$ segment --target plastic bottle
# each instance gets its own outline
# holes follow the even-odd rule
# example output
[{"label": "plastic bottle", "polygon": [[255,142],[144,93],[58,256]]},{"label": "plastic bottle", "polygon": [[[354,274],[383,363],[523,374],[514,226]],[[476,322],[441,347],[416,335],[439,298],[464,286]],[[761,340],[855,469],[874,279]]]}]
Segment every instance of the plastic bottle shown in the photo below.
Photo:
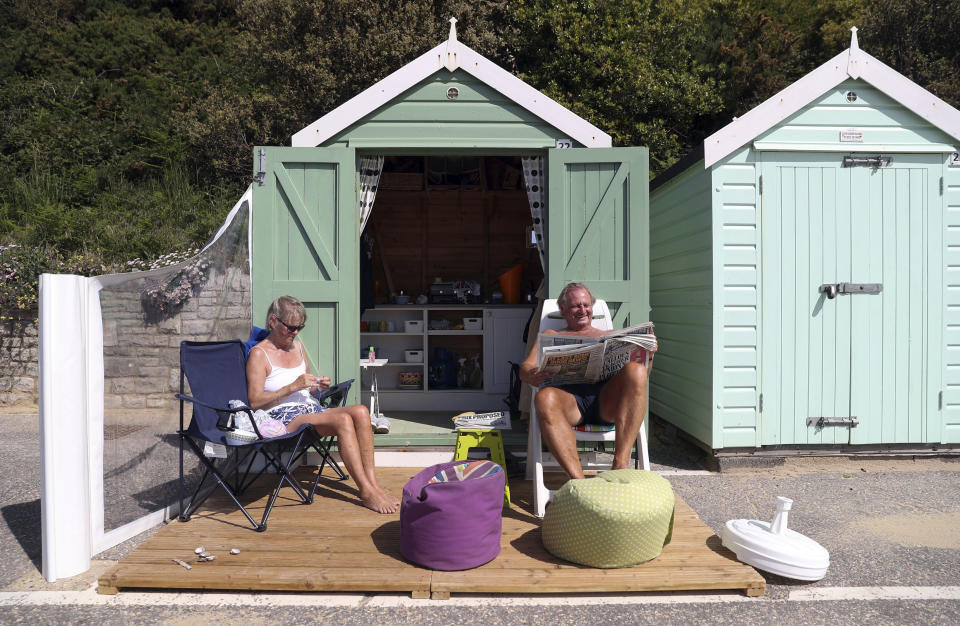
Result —
[{"label": "plastic bottle", "polygon": [[376,359],[375,348],[372,344],[369,348],[369,361],[370,363],[374,363]]}]

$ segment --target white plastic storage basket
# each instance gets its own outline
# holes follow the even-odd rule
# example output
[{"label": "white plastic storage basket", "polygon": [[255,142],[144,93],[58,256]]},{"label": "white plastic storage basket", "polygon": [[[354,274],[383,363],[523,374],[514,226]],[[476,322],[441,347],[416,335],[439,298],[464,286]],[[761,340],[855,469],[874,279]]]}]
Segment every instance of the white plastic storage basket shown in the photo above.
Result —
[{"label": "white plastic storage basket", "polygon": [[404,332],[409,333],[422,333],[424,328],[422,320],[406,320],[404,323]]},{"label": "white plastic storage basket", "polygon": [[404,350],[404,358],[405,362],[410,363],[423,363],[423,350]]},{"label": "white plastic storage basket", "polygon": [[466,317],[468,318],[463,318],[464,328],[466,330],[482,330],[482,318],[478,317]]}]

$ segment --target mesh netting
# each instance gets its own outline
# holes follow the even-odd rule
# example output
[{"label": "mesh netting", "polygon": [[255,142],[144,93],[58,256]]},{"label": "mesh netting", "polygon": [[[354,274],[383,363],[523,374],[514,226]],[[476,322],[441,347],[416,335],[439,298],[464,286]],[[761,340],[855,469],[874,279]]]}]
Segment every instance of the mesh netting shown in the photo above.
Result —
[{"label": "mesh netting", "polygon": [[[104,428],[103,439],[104,533],[176,502],[179,471],[179,403],[173,395],[179,391],[179,344],[184,340],[247,339],[251,321],[251,289],[248,246],[249,202],[243,201],[212,242],[196,256],[184,262],[158,270],[111,276],[100,292],[104,353]],[[200,475],[194,455],[184,455],[185,473],[195,483]],[[185,408],[185,426],[190,420],[190,407]]]}]

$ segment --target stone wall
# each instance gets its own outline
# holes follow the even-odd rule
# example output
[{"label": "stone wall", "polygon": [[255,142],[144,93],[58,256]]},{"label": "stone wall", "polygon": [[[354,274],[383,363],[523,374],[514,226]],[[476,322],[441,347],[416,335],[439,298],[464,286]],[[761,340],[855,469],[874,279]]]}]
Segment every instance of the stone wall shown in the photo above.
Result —
[{"label": "stone wall", "polygon": [[[177,402],[173,395],[179,391],[179,344],[183,340],[247,339],[250,327],[250,276],[243,272],[229,269],[226,273],[214,272],[202,290],[187,300],[176,315],[159,321],[149,321],[139,297],[148,282],[143,278],[101,290],[104,350],[104,409],[107,414],[127,413],[132,409],[155,409],[167,413],[176,410]],[[0,406],[36,405],[38,397],[37,325],[32,322],[19,324],[7,323],[0,327]]]},{"label": "stone wall", "polygon": [[249,275],[234,271],[225,274],[214,274],[201,292],[188,299],[176,315],[160,321],[148,321],[139,297],[144,286],[129,284],[101,291],[104,349],[104,409],[107,414],[133,409],[161,409],[167,411],[176,409],[178,402],[173,395],[179,391],[179,347],[182,340],[209,341],[227,339],[246,339],[250,329],[250,286]]},{"label": "stone wall", "polygon": [[0,326],[0,406],[36,406],[38,399],[38,337],[37,324],[32,321],[13,322],[5,320]]}]

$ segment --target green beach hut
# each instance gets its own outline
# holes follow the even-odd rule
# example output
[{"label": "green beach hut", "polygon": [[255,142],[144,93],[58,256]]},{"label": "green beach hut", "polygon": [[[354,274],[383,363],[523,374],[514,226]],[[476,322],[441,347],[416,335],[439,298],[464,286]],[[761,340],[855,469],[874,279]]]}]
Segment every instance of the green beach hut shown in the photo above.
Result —
[{"label": "green beach hut", "polygon": [[[459,411],[503,409],[509,382],[509,362],[523,359],[523,330],[535,303],[525,298],[542,279],[551,295],[571,280],[586,281],[611,304],[618,325],[648,320],[648,152],[642,147],[612,148],[610,136],[458,41],[453,19],[448,39],[297,132],[290,147],[255,147],[251,251],[254,320],[259,319],[271,300],[284,293],[303,299],[312,323],[301,335],[315,368],[339,379],[360,378],[360,349],[373,344],[390,362],[377,373],[382,407],[388,412],[440,412],[448,434],[450,416]],[[470,374],[454,381],[437,378],[437,347],[464,360]],[[375,304],[361,312],[361,254],[371,257]],[[495,299],[499,277],[518,266],[519,292]],[[478,285],[480,294],[449,293],[466,285]],[[360,242],[372,233],[372,251]],[[391,294],[406,296],[411,301],[391,299]]]},{"label": "green beach hut", "polygon": [[859,48],[855,28],[849,48],[706,139],[702,148],[651,183],[651,301],[661,347],[651,382],[651,411],[719,453],[813,448],[929,450],[960,442],[960,141],[960,112]]}]

